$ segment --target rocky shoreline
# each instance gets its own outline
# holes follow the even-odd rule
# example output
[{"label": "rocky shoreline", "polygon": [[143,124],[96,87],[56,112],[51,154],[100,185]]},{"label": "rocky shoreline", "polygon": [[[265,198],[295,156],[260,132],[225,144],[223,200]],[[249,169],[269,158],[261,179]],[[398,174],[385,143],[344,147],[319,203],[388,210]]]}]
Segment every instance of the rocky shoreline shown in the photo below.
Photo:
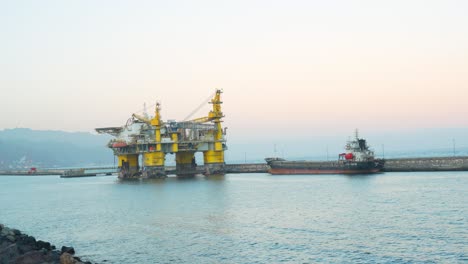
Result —
[{"label": "rocky shoreline", "polygon": [[57,250],[56,247],[48,242],[37,240],[33,237],[22,233],[19,230],[6,227],[2,224],[0,224],[0,264],[81,264],[93,264],[88,261],[83,261],[78,257],[74,256],[75,252],[74,248],[63,246],[61,250]]}]

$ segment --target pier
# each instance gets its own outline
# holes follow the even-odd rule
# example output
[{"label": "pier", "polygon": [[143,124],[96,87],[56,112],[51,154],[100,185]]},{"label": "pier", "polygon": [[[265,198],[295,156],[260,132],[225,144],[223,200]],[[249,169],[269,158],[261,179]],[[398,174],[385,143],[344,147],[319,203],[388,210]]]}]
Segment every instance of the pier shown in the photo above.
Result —
[{"label": "pier", "polygon": [[[383,172],[403,172],[456,171],[468,171],[468,156],[462,156],[458,157],[436,157],[414,158],[400,158],[386,159]],[[38,169],[33,173],[27,170],[8,170],[0,171],[0,175],[36,176],[54,175],[58,175],[64,178],[79,177],[86,177],[102,175],[112,175],[118,173],[118,168],[114,167],[90,167],[88,168],[60,169]],[[268,165],[265,163],[247,163],[243,164],[225,164],[225,172],[229,174],[248,173],[268,173]],[[176,166],[165,166],[165,175],[177,175],[177,170]],[[202,165],[196,167],[192,174],[202,174],[206,168]]]},{"label": "pier", "polygon": [[468,156],[461,156],[459,157],[438,157],[416,158],[402,158],[386,159],[383,171],[386,172],[413,172],[420,171],[468,171]]},{"label": "pier", "polygon": [[60,176],[65,178],[70,177],[85,177],[101,175],[110,175],[117,172],[117,167],[87,167],[85,168],[74,168],[70,169],[66,168],[46,168],[42,169],[38,168],[35,170],[0,170],[0,175],[21,176]]}]

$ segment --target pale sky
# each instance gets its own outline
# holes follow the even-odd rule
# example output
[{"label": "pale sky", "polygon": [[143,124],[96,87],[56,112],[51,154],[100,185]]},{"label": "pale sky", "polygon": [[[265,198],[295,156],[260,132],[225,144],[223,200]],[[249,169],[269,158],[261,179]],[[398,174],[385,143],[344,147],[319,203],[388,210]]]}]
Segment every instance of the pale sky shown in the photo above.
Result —
[{"label": "pale sky", "polygon": [[[120,126],[136,111],[142,109],[143,103],[152,104],[157,100],[162,103],[164,119],[182,119],[218,88],[223,88],[225,120],[230,139],[251,139],[306,138],[310,135],[349,134],[356,128],[372,133],[432,128],[468,128],[468,1],[377,1],[373,0],[311,1],[222,1],[218,0],[178,1],[42,1],[1,0],[0,5],[0,86],[1,92],[0,129],[19,127],[72,131],[93,131],[95,127]],[[204,116],[208,108],[195,116]]]}]

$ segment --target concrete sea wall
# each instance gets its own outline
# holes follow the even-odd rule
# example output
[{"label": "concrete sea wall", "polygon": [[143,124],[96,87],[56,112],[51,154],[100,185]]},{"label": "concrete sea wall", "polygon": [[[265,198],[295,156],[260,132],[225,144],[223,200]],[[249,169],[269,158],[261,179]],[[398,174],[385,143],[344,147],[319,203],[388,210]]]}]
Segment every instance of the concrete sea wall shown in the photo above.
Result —
[{"label": "concrete sea wall", "polygon": [[254,164],[226,164],[226,173],[266,173],[268,170],[268,165],[266,164],[261,163],[258,163]]},{"label": "concrete sea wall", "polygon": [[[468,171],[468,156],[461,156],[457,157],[437,157],[415,158],[402,158],[386,159],[383,171],[388,172],[435,171]],[[246,163],[244,164],[226,164],[225,169],[226,173],[234,174],[237,173],[267,173],[269,166],[265,163]],[[64,170],[57,170],[53,171],[42,171],[29,175],[27,171],[0,171],[0,175],[26,175],[30,176],[39,175],[60,175],[64,173]],[[175,166],[166,166],[166,172],[168,175],[172,175],[176,174],[176,170]],[[97,172],[101,174],[106,172],[108,176],[115,171],[115,168],[103,168],[109,170]],[[203,165],[199,165],[196,169],[197,174],[202,174],[205,170]],[[89,175],[81,175],[84,176],[94,176],[97,174],[93,172]],[[82,170],[92,170],[96,168],[85,168]]]},{"label": "concrete sea wall", "polygon": [[408,158],[386,159],[384,167],[384,172],[395,172],[418,171],[468,171],[468,157],[440,157],[418,158]]},{"label": "concrete sea wall", "polygon": [[[383,171],[388,172],[401,172],[424,171],[468,171],[468,156],[461,156],[459,157],[438,157],[416,158],[404,158],[386,159]],[[267,164],[259,163],[254,164],[226,164],[226,173],[264,173],[268,172],[268,168]]]}]

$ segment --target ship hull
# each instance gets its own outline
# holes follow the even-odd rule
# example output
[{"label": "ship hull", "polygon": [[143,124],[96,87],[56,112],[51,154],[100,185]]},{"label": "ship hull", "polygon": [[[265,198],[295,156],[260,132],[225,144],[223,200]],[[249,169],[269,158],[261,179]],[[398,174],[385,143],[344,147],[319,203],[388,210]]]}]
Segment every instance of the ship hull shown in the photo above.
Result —
[{"label": "ship hull", "polygon": [[278,160],[274,161],[268,160],[269,169],[269,173],[275,175],[295,175],[332,174],[368,174],[377,173],[381,171],[383,167],[384,161],[382,160],[367,161],[361,162],[323,162],[301,161],[292,161]]},{"label": "ship hull", "polygon": [[354,170],[346,169],[325,169],[327,170],[321,169],[296,169],[280,168],[277,168],[273,169],[269,169],[269,173],[273,175],[311,175],[318,174],[316,175],[323,174],[351,174],[349,175],[356,174],[368,174],[377,173],[381,171],[382,170],[377,168],[371,169]]}]

